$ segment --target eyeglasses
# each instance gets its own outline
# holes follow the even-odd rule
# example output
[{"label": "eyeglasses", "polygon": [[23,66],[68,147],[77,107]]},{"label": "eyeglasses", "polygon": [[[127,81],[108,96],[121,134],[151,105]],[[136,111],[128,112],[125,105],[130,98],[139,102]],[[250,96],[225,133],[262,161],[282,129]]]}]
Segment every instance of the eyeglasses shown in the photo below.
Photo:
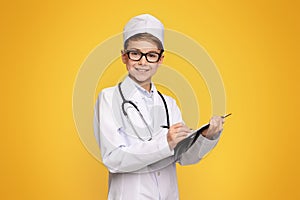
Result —
[{"label": "eyeglasses", "polygon": [[144,55],[148,63],[154,63],[158,62],[162,55],[164,51],[165,50],[161,50],[161,52],[159,53],[155,52],[151,52],[143,53],[137,50],[126,50],[125,52],[128,56],[129,59],[134,61],[138,61],[142,59],[142,58]]}]

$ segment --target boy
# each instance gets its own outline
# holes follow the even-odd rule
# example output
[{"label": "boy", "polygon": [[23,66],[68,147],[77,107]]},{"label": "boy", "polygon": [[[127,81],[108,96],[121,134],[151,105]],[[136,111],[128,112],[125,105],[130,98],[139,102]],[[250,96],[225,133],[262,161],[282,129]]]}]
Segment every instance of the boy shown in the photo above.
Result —
[{"label": "boy", "polygon": [[124,50],[122,50],[122,60],[128,71],[128,76],[116,86],[102,90],[98,97],[95,109],[94,127],[95,135],[101,150],[102,161],[109,171],[109,184],[108,199],[115,200],[137,200],[150,199],[175,200],[179,198],[178,193],[176,170],[176,162],[185,165],[196,163],[218,143],[220,133],[223,128],[224,118],[215,116],[211,118],[209,129],[203,133],[192,147],[177,160],[174,159],[174,147],[190,133],[190,129],[183,123],[180,111],[174,99],[168,96],[160,94],[151,80],[164,58],[163,52],[164,28],[161,22],[151,15],[145,14],[132,18],[124,28]]}]

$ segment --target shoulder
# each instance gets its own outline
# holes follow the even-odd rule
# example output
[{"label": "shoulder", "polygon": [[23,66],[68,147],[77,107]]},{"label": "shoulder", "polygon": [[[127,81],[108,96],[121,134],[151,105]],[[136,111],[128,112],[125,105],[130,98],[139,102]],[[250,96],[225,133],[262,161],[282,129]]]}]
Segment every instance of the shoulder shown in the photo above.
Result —
[{"label": "shoulder", "polygon": [[112,93],[117,87],[117,85],[115,85],[113,86],[104,88],[99,92],[102,93]]},{"label": "shoulder", "polygon": [[117,86],[112,86],[114,87],[108,87],[101,90],[98,94],[97,101],[104,102],[111,102],[115,94]]}]

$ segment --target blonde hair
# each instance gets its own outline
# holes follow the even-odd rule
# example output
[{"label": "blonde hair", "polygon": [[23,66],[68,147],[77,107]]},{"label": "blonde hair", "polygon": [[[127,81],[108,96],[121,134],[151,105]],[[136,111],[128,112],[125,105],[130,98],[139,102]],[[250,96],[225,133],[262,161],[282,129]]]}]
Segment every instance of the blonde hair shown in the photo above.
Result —
[{"label": "blonde hair", "polygon": [[162,44],[160,40],[156,37],[151,34],[147,33],[140,33],[136,34],[128,38],[124,43],[124,49],[126,50],[130,41],[141,41],[139,40],[147,41],[153,43],[157,46],[158,49],[162,50],[164,49]]}]

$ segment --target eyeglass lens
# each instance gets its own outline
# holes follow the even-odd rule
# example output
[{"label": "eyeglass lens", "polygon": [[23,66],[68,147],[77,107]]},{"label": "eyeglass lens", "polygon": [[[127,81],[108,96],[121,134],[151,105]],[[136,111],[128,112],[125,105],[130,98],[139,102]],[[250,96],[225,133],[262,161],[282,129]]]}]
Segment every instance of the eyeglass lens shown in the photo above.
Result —
[{"label": "eyeglass lens", "polygon": [[153,52],[143,53],[139,51],[129,51],[127,52],[129,59],[130,59],[134,61],[138,61],[142,59],[143,56],[145,56],[147,61],[151,63],[158,62],[160,58],[161,54],[156,52]]}]

